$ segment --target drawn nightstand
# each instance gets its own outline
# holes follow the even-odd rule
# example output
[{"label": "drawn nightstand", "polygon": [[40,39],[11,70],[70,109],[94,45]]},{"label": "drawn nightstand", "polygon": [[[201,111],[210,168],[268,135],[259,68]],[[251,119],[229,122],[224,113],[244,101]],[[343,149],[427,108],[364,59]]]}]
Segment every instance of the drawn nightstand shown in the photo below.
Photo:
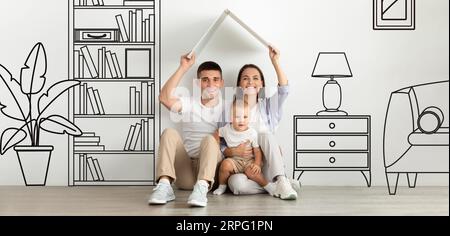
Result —
[{"label": "drawn nightstand", "polygon": [[361,115],[337,116],[296,115],[293,120],[294,124],[294,144],[293,177],[299,179],[305,171],[360,171],[363,175],[369,188],[371,184],[371,120],[370,116]]}]

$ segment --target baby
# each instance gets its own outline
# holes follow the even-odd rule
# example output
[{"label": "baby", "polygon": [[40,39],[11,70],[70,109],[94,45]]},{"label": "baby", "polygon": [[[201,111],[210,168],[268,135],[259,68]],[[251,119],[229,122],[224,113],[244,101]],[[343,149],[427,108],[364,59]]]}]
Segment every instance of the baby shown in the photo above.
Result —
[{"label": "baby", "polygon": [[256,182],[266,190],[272,196],[277,186],[273,183],[269,183],[264,177],[261,171],[261,168],[263,164],[262,159],[262,153],[257,141],[258,137],[258,134],[255,130],[248,126],[249,122],[249,109],[248,104],[241,100],[235,100],[232,107],[232,123],[218,129],[214,135],[218,143],[221,137],[223,137],[228,147],[236,147],[243,143],[246,143],[253,148],[253,157],[247,158],[237,156],[224,159],[221,164],[219,170],[219,187],[212,193],[216,195],[221,195],[226,191],[228,178],[233,174],[241,173],[245,173],[248,178]]}]

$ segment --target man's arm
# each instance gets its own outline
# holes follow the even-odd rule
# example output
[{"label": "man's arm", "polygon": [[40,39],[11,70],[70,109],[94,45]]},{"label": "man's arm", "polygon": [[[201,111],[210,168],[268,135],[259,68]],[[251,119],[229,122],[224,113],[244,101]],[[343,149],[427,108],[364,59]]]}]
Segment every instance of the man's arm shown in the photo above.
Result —
[{"label": "man's arm", "polygon": [[184,75],[190,68],[195,62],[195,55],[193,55],[191,59],[187,58],[187,55],[183,55],[180,60],[180,65],[176,71],[169,79],[164,85],[161,90],[159,97],[160,102],[168,109],[175,112],[180,112],[182,108],[181,103],[178,97],[174,96],[173,93],[179,84],[181,80]]}]

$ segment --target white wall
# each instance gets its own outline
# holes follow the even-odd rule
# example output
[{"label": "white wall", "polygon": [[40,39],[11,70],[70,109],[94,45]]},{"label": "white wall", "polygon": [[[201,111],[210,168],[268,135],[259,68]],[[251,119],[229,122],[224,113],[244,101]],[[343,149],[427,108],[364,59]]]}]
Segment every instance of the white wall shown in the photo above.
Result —
[{"label": "white wall", "polygon": [[[282,53],[281,61],[290,80],[291,92],[284,109],[284,117],[276,135],[286,155],[285,162],[289,175],[292,175],[293,127],[292,116],[299,114],[313,114],[322,108],[321,91],[325,81],[310,77],[318,51],[346,51],[354,75],[352,79],[339,80],[343,90],[343,101],[342,108],[352,114],[368,114],[372,116],[372,153],[373,185],[386,185],[382,155],[382,136],[385,112],[390,92],[403,87],[433,81],[448,80],[449,76],[448,62],[449,58],[448,49],[449,40],[448,35],[448,1],[416,1],[416,31],[373,31],[372,26],[372,1],[350,0],[335,1],[331,0],[300,1],[284,0],[274,2],[266,0],[230,1],[216,1],[212,4],[206,0],[187,1],[177,0],[163,3],[162,35],[163,49],[163,79],[168,78],[178,65],[179,55],[189,50],[211,23],[225,8],[229,8],[261,35],[280,49]],[[263,68],[266,78],[271,79],[273,85],[276,78],[265,49],[235,23],[228,19],[213,38],[198,59],[197,65],[205,60],[214,60],[222,65],[227,86],[234,86],[239,68],[246,63],[255,63]],[[305,172],[302,178],[305,184],[332,185],[364,185],[361,173],[319,172]],[[418,184],[447,185],[449,180],[447,175],[433,175],[419,178]],[[163,127],[172,126],[167,120],[163,118]],[[194,76],[192,71],[185,82]],[[407,180],[401,178],[401,184],[405,184]]]},{"label": "white wall", "polygon": [[[282,54],[281,61],[290,81],[291,93],[284,108],[284,117],[276,135],[286,155],[285,161],[288,175],[292,175],[293,136],[292,116],[299,114],[313,114],[321,109],[321,89],[326,80],[314,79],[310,77],[318,51],[346,51],[354,75],[352,79],[340,80],[344,95],[342,108],[352,114],[367,114],[372,116],[372,158],[373,184],[386,186],[382,155],[382,133],[385,112],[390,92],[410,85],[449,79],[449,74],[449,19],[449,4],[447,0],[416,0],[416,31],[372,31],[372,0],[305,0],[301,1],[289,0],[270,1],[266,0],[189,0],[162,0],[162,23],[161,27],[162,43],[162,82],[166,81],[178,65],[180,55],[189,51],[212,22],[225,8],[229,8],[256,31],[279,48]],[[0,2],[0,63],[8,67],[16,76],[29,51],[36,41],[45,42],[49,61],[49,78],[57,80],[67,77],[67,2],[54,0],[38,1],[23,0]],[[275,84],[275,74],[270,64],[266,50],[236,24],[228,18],[198,58],[197,65],[205,60],[216,60],[223,68],[227,86],[234,86],[239,67],[247,63],[255,63],[263,68],[266,78],[272,81],[269,85]],[[318,172],[306,172],[302,178],[304,183],[314,185],[364,185],[362,175],[358,173]],[[48,185],[67,185],[67,159],[65,139],[49,135],[48,140],[54,141],[56,148],[49,171]],[[23,185],[15,153],[11,152],[0,158],[0,185]],[[448,185],[448,175],[432,175],[419,178],[418,185]],[[173,126],[165,110],[162,116],[162,128]],[[192,69],[183,82],[183,86],[188,86],[194,74]],[[0,131],[11,125],[1,120]],[[63,100],[56,109],[66,112]],[[402,179],[400,184],[405,184],[406,180]]]},{"label": "white wall", "polygon": [[[68,73],[68,2],[59,0],[34,1],[30,0],[19,0],[15,1],[0,1],[0,63],[7,68],[12,73],[15,78],[20,79],[20,71],[30,51],[37,42],[42,42],[46,50],[48,62],[48,68],[46,76],[48,85],[60,80],[67,79]],[[55,147],[50,164],[47,182],[48,185],[67,185],[68,167],[67,140],[66,136],[51,135],[43,131],[42,144],[54,144]],[[24,185],[19,163],[15,152],[12,150],[5,155],[0,157],[0,185]],[[67,96],[64,97],[55,103],[51,112],[67,116]],[[19,124],[6,119],[2,114],[0,117],[0,132],[9,127],[17,126]]]}]

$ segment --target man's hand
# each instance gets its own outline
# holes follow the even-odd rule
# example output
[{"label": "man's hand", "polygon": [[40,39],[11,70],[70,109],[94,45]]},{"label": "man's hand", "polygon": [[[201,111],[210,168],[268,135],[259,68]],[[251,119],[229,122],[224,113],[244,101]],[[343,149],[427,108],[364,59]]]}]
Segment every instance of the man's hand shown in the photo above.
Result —
[{"label": "man's hand", "polygon": [[187,57],[189,54],[190,53],[183,55],[180,60],[180,68],[184,71],[186,72],[187,71],[191,68],[194,63],[195,65],[195,55],[194,53],[190,59]]},{"label": "man's hand", "polygon": [[253,154],[253,149],[250,145],[250,141],[246,141],[246,142],[240,144],[239,146],[232,148],[231,147],[233,156],[237,156],[245,158],[252,158]]},{"label": "man's hand", "polygon": [[173,75],[166,82],[161,89],[159,97],[160,102],[169,110],[175,112],[179,112],[183,109],[178,97],[173,94],[173,93],[178,86],[181,80],[184,75],[190,68],[195,62],[195,54],[191,59],[187,58],[187,54],[181,57],[180,61],[180,65]]}]

